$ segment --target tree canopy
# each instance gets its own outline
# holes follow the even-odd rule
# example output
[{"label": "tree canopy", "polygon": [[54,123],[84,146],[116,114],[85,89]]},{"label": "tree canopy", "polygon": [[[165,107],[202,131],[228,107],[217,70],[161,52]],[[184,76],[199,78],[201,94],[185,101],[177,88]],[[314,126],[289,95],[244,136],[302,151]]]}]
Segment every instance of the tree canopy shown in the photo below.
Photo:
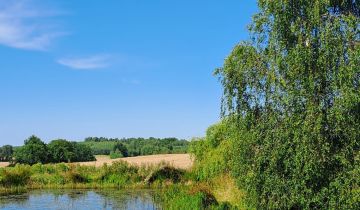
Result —
[{"label": "tree canopy", "polygon": [[73,162],[77,154],[75,154],[74,147],[74,146],[72,143],[65,140],[60,139],[58,140],[54,140],[52,141],[48,144],[49,152],[51,155],[51,162],[59,163],[60,162]]},{"label": "tree canopy", "polygon": [[38,163],[47,163],[49,160],[49,154],[47,146],[41,139],[33,135],[26,140],[24,142],[24,146],[21,147],[16,150],[14,154],[15,161],[18,163],[28,164],[32,165]]},{"label": "tree canopy", "polygon": [[222,108],[222,116],[237,127],[237,137],[233,138],[234,147],[232,165],[232,173],[238,180],[239,185],[247,189],[251,202],[258,208],[288,209],[321,208],[351,209],[359,207],[359,202],[349,201],[353,199],[359,200],[359,189],[355,187],[360,185],[359,167],[360,153],[360,32],[359,28],[360,0],[282,0],[276,1],[258,0],[260,12],[254,16],[250,28],[251,40],[237,45],[225,62],[223,67],[216,70],[224,89]]},{"label": "tree canopy", "polygon": [[73,162],[94,161],[95,157],[90,147],[80,144],[76,142],[70,142],[66,140],[61,139],[52,141],[48,144],[46,144],[39,139],[39,138],[35,136],[31,136],[29,139],[25,140],[24,145],[16,149],[13,158],[14,163],[19,163],[32,165],[38,163],[52,163],[69,162]]},{"label": "tree canopy", "polygon": [[5,162],[12,161],[13,149],[14,148],[10,145],[5,145],[1,147],[0,148],[0,163],[1,161]]}]

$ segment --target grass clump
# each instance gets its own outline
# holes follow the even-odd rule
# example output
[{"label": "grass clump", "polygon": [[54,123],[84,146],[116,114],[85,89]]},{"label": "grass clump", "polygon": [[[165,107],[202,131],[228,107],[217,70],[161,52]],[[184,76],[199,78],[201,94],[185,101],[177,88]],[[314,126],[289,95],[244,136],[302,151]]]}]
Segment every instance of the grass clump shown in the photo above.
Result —
[{"label": "grass clump", "polygon": [[0,188],[9,189],[20,186],[28,189],[49,188],[57,188],[61,189],[66,188],[123,188],[146,187],[150,187],[157,186],[153,183],[162,183],[171,179],[171,183],[180,182],[182,178],[183,171],[174,168],[163,164],[154,166],[142,166],[142,167],[131,165],[124,161],[118,161],[109,166],[105,164],[101,167],[89,166],[83,166],[76,164],[36,164],[32,166],[19,164],[14,167],[9,167],[0,169]]},{"label": "grass clump", "polygon": [[22,165],[17,165],[13,168],[4,168],[0,170],[0,185],[2,185],[4,187],[15,187],[27,185],[30,179],[31,175],[31,173],[30,166]]},{"label": "grass clump", "polygon": [[179,209],[196,210],[203,209],[218,210],[239,209],[235,206],[233,206],[228,202],[218,202],[215,197],[212,193],[210,188],[205,184],[198,184],[191,186],[186,186],[178,184],[175,184],[161,190],[157,194],[156,198],[162,205],[164,209],[176,210]]},{"label": "grass clump", "polygon": [[156,181],[161,181],[161,182],[165,181],[169,181],[173,183],[177,183],[181,181],[182,178],[185,173],[183,170],[177,169],[173,167],[169,166],[164,166],[155,170],[151,173],[148,176],[145,181],[146,183],[150,184],[155,182]]}]

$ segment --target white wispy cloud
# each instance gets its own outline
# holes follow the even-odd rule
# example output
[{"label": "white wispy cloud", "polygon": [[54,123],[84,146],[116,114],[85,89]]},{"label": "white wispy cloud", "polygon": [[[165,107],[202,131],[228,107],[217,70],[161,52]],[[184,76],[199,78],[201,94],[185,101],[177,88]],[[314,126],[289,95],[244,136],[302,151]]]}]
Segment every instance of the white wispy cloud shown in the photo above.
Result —
[{"label": "white wispy cloud", "polygon": [[34,0],[0,0],[0,44],[10,47],[31,50],[47,50],[55,38],[65,35],[65,33],[58,30],[56,24],[49,19],[59,15],[59,13],[48,8],[40,8]]},{"label": "white wispy cloud", "polygon": [[83,57],[75,57],[58,59],[57,62],[62,65],[69,67],[73,69],[87,70],[94,69],[98,69],[105,68],[111,65],[112,61],[112,56],[110,55],[91,55],[93,56]]}]

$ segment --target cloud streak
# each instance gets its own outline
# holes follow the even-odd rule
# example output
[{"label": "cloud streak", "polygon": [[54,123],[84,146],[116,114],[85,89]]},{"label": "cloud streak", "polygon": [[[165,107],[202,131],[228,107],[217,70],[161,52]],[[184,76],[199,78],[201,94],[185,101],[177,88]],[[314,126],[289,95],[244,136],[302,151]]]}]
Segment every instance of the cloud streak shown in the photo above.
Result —
[{"label": "cloud streak", "polygon": [[38,8],[33,0],[0,0],[0,44],[3,45],[14,48],[29,50],[47,50],[55,39],[66,34],[66,33],[56,30],[56,25],[49,19],[59,15],[60,13],[46,9]]},{"label": "cloud streak", "polygon": [[98,69],[109,67],[111,64],[112,56],[108,55],[92,55],[94,56],[71,58],[66,58],[58,59],[57,62],[58,63],[73,69],[85,70]]}]

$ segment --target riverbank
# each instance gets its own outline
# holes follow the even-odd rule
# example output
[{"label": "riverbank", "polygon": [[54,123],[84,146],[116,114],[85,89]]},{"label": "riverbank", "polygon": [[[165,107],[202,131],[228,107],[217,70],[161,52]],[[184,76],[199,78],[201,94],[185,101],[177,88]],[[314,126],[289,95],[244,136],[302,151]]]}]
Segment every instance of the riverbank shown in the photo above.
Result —
[{"label": "riverbank", "polygon": [[188,209],[197,209],[212,206],[212,209],[218,209],[222,206],[233,206],[237,205],[240,193],[236,189],[232,180],[228,177],[219,177],[218,180],[212,180],[205,182],[198,182],[192,170],[187,170],[176,168],[166,163],[162,163],[155,165],[149,165],[137,166],[124,161],[117,161],[109,165],[106,164],[100,167],[77,164],[36,164],[32,166],[26,165],[17,165],[13,167],[0,168],[0,195],[4,195],[22,193],[36,189],[109,189],[124,190],[147,189],[152,189],[157,191],[157,199],[165,205],[167,209],[177,209],[184,206]]}]

